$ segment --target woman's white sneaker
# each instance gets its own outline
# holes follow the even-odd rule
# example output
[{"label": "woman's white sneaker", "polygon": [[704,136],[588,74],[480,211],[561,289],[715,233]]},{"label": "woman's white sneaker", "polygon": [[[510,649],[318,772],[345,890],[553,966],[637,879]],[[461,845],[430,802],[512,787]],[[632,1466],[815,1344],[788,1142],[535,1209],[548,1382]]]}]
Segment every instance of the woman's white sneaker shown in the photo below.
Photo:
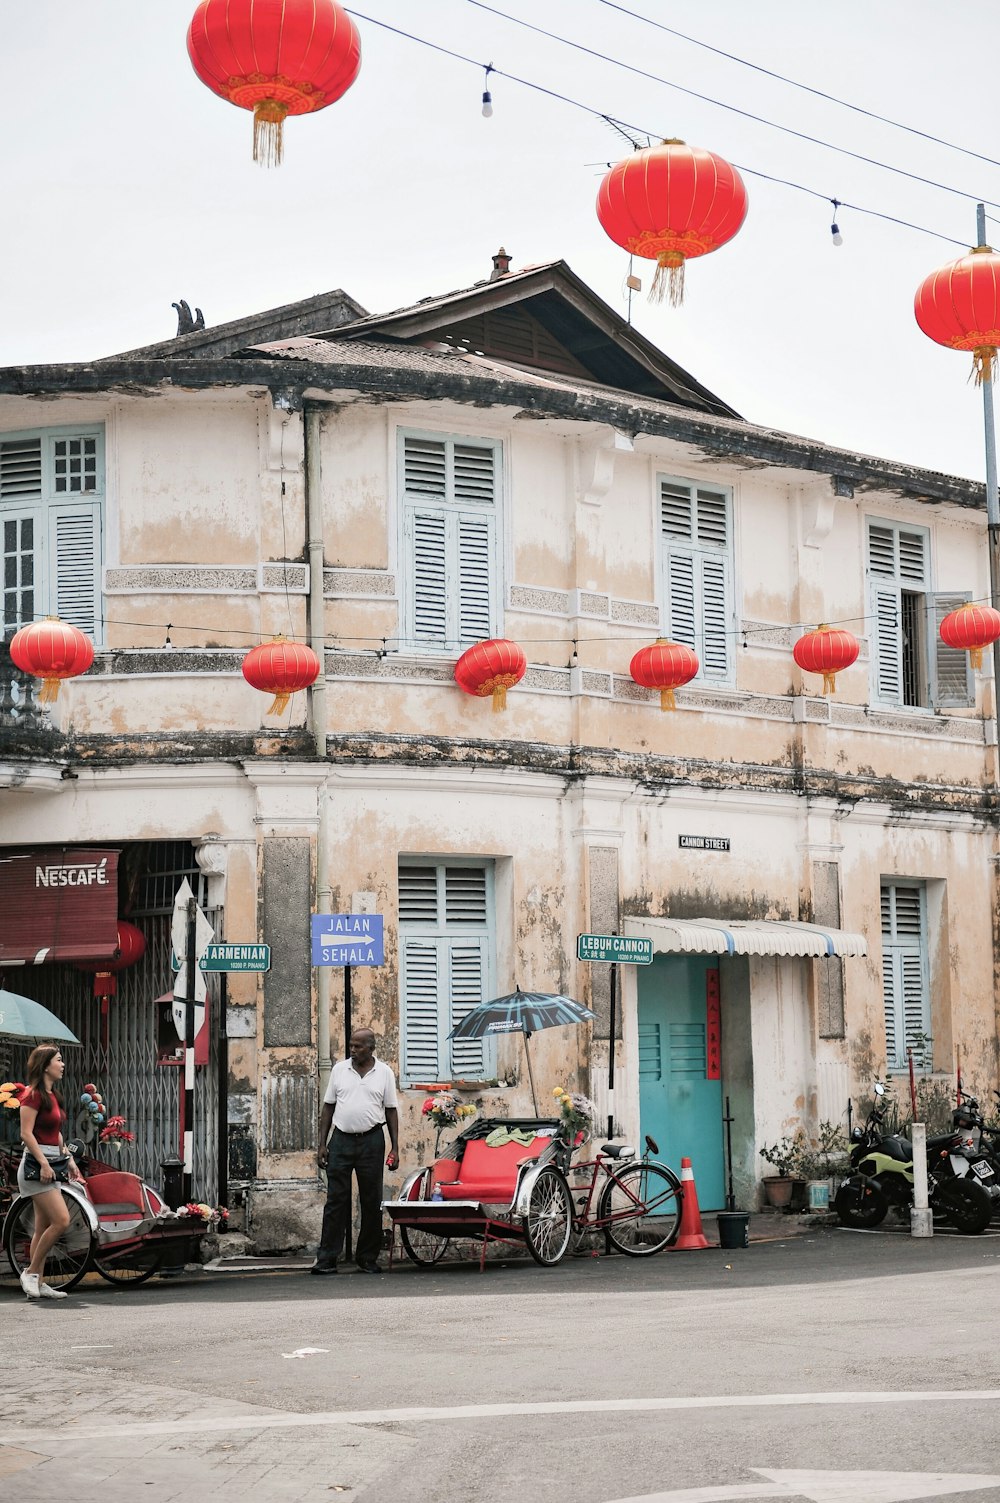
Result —
[{"label": "woman's white sneaker", "polygon": [[52,1286],[42,1282],[39,1287],[39,1292],[41,1297],[53,1299],[62,1299],[68,1297],[67,1293]]},{"label": "woman's white sneaker", "polygon": [[20,1283],[25,1294],[28,1299],[36,1299],[41,1298],[39,1284],[39,1275],[30,1273],[26,1270],[20,1274]]}]

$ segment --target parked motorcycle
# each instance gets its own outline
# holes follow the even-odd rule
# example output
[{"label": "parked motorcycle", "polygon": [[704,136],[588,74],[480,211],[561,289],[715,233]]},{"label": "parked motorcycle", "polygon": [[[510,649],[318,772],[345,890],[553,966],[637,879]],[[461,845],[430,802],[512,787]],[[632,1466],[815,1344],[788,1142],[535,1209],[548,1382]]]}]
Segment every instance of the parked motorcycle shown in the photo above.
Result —
[{"label": "parked motorcycle", "polygon": [[993,1203],[994,1215],[1000,1215],[1000,1128],[987,1124],[976,1098],[963,1093],[962,1102],[952,1113],[952,1126],[962,1134],[968,1161],[968,1172],[974,1175],[987,1191]]},{"label": "parked motorcycle", "polygon": [[[886,1112],[885,1087],[879,1081],[874,1086],[875,1099],[865,1125],[852,1130],[850,1157],[852,1172],[839,1188],[833,1207],[842,1223],[850,1227],[869,1229],[881,1224],[891,1207],[909,1210],[913,1202],[913,1153],[911,1141],[900,1134],[887,1134],[882,1130]],[[979,1233],[988,1226],[994,1207],[989,1193],[970,1171],[970,1152],[960,1130],[927,1139],[928,1202],[936,1219],[953,1223],[962,1233]]]}]

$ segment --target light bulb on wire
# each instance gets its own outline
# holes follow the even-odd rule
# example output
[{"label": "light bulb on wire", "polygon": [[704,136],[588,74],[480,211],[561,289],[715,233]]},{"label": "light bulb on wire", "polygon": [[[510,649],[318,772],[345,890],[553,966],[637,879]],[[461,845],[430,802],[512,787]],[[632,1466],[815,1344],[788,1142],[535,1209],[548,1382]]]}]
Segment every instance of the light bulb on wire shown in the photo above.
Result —
[{"label": "light bulb on wire", "polygon": [[843,238],[837,220],[837,211],[841,205],[839,201],[833,199],[831,202],[833,209],[833,221],[830,227],[832,240],[832,244],[836,247],[840,247],[843,243]]},{"label": "light bulb on wire", "polygon": [[493,117],[493,110],[492,97],[489,86],[489,76],[493,69],[493,65],[486,65],[485,69],[484,90],[482,96],[482,116],[487,119]]}]

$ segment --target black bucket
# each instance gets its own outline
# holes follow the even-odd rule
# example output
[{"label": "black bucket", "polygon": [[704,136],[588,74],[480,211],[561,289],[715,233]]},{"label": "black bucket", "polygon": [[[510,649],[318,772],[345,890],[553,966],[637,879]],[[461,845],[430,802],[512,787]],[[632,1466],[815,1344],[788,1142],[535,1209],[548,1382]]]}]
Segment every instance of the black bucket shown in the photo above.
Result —
[{"label": "black bucket", "polygon": [[750,1214],[741,1212],[722,1212],[717,1215],[720,1243],[720,1247],[730,1249],[749,1247],[749,1230]]}]

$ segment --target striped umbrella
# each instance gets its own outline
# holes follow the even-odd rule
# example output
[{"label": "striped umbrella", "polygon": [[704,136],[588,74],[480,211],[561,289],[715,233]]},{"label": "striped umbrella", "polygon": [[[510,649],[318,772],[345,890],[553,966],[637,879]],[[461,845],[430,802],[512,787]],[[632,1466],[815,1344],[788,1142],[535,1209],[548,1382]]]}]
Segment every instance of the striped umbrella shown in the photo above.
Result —
[{"label": "striped umbrella", "polygon": [[526,1058],[535,1113],[538,1109],[528,1045],[531,1033],[547,1028],[574,1025],[595,1017],[595,1013],[574,999],[562,994],[525,992],[517,988],[515,992],[480,1004],[469,1011],[450,1033],[450,1039],[478,1039],[516,1032],[524,1036]]}]

